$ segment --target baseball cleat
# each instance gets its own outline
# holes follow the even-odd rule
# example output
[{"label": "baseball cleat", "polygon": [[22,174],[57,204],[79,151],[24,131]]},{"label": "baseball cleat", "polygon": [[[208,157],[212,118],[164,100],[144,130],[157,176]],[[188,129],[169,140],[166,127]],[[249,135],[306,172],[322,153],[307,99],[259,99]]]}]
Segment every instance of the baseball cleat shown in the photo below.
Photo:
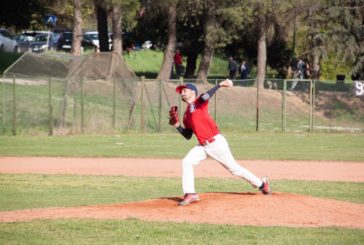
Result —
[{"label": "baseball cleat", "polygon": [[200,200],[199,196],[195,193],[187,193],[184,195],[184,199],[180,202],[179,201],[179,206],[185,206],[194,202],[200,201]]},{"label": "baseball cleat", "polygon": [[269,181],[268,177],[262,177],[262,181],[263,183],[261,187],[258,189],[265,195],[270,195],[272,192],[271,187],[270,189]]}]

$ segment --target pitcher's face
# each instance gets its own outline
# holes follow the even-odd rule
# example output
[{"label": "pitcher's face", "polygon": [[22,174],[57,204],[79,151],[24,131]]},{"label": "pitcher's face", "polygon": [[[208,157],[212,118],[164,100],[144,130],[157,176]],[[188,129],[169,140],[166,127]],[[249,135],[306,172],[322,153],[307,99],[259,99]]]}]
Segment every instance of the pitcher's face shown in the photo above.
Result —
[{"label": "pitcher's face", "polygon": [[181,92],[182,100],[188,103],[192,103],[195,100],[196,96],[195,92],[192,90],[187,88],[183,88]]}]

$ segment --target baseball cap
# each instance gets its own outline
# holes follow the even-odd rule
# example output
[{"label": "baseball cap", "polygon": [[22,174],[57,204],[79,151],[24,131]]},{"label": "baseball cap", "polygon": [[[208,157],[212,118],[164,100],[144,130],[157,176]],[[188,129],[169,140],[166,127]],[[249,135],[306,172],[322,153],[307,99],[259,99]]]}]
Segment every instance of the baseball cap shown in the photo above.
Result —
[{"label": "baseball cap", "polygon": [[176,88],[176,92],[180,94],[181,94],[182,90],[185,88],[187,88],[194,91],[196,95],[198,94],[198,90],[197,90],[196,86],[190,83],[186,83],[186,84],[181,85]]}]

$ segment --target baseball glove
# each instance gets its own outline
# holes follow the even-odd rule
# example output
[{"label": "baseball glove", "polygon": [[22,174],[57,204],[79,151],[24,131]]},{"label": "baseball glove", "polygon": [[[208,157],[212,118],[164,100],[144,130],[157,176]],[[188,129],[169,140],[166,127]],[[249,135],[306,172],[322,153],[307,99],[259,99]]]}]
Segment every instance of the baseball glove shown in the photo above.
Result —
[{"label": "baseball glove", "polygon": [[175,125],[178,121],[179,123],[178,108],[177,106],[172,106],[169,111],[169,124],[171,125]]}]

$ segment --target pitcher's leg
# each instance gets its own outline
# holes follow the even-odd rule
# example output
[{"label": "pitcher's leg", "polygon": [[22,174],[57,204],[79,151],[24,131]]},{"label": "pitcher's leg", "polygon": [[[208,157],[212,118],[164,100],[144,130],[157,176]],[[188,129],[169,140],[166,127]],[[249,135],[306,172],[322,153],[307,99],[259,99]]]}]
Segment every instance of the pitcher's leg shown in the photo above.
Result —
[{"label": "pitcher's leg", "polygon": [[249,183],[255,187],[260,187],[263,183],[261,179],[248,170],[239,165],[233,157],[226,140],[223,135],[218,135],[214,137],[216,138],[215,142],[206,146],[205,149],[208,155],[209,155],[218,161],[223,166],[234,175],[242,178],[249,182]]},{"label": "pitcher's leg", "polygon": [[194,180],[194,165],[199,165],[200,161],[204,160],[208,157],[207,156],[205,152],[204,147],[198,145],[191,149],[188,153],[184,158],[182,162],[182,186],[184,194],[189,193],[196,193],[195,189]]}]

